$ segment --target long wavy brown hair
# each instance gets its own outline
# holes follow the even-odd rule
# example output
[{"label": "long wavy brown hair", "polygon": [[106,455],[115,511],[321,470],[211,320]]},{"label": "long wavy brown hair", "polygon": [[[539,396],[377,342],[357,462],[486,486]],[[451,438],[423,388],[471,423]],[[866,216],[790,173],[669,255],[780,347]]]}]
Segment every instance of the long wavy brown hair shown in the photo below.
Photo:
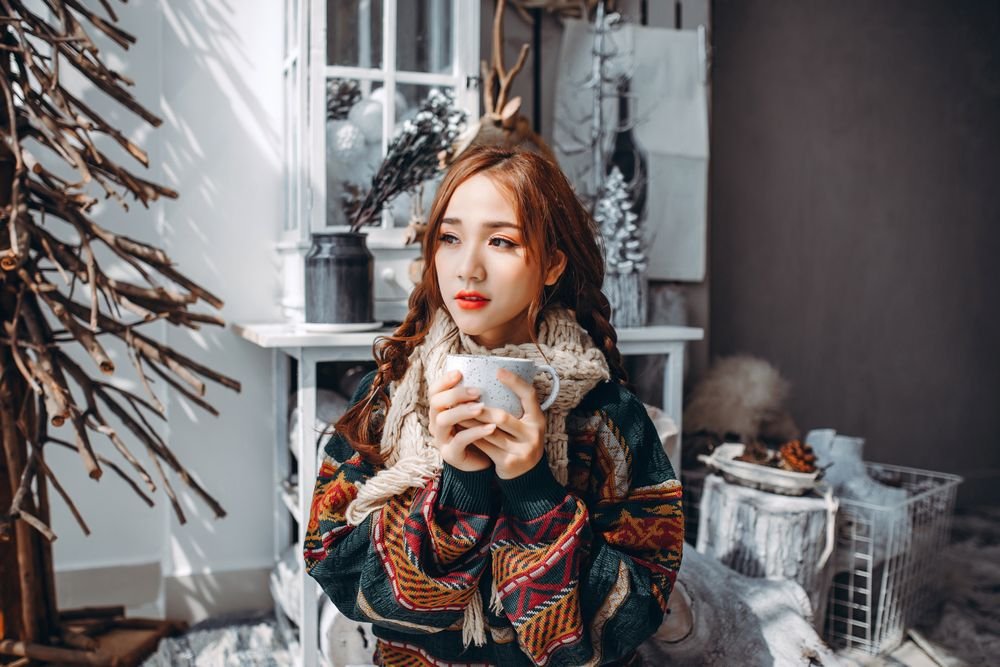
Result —
[{"label": "long wavy brown hair", "polygon": [[438,188],[430,213],[423,251],[424,267],[422,278],[409,297],[409,312],[394,334],[377,338],[372,348],[377,371],[368,394],[348,410],[335,424],[335,428],[368,462],[381,464],[380,441],[384,417],[390,405],[386,390],[392,382],[402,378],[408,366],[409,355],[425,338],[435,312],[444,306],[435,268],[435,257],[439,244],[439,227],[452,195],[460,184],[476,174],[486,174],[503,191],[509,195],[521,229],[529,265],[536,267],[543,278],[546,266],[543,258],[556,256],[555,250],[561,250],[567,257],[566,267],[556,284],[542,287],[529,306],[528,315],[535,324],[530,334],[533,342],[545,308],[551,305],[561,305],[575,312],[577,320],[605,355],[613,381],[625,385],[629,382],[617,344],[617,334],[610,322],[610,304],[601,290],[605,264],[598,238],[599,231],[595,222],[580,201],[560,168],[547,159],[531,152],[493,147],[474,147],[463,152],[452,165]]}]

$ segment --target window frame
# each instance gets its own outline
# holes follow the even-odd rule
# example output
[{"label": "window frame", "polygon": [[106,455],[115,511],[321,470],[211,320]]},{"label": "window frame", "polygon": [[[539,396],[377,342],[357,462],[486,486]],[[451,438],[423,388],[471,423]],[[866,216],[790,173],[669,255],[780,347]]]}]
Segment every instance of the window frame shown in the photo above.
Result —
[{"label": "window frame", "polygon": [[[398,84],[436,85],[450,87],[455,93],[456,104],[468,112],[471,122],[479,117],[479,99],[478,72],[479,68],[480,2],[476,0],[438,0],[452,3],[452,73],[424,73],[399,70],[396,62],[397,0],[382,0],[382,66],[378,68],[327,65],[326,14],[328,0],[286,0],[290,4],[296,2],[308,3],[308,11],[301,17],[308,25],[309,51],[305,113],[307,131],[303,135],[301,157],[304,164],[304,210],[299,222],[302,240],[307,240],[312,233],[333,229],[326,224],[326,82],[332,78],[344,78],[382,83],[385,88],[383,115],[382,152],[384,156],[395,128],[395,95]],[[387,212],[380,223],[383,228],[393,227],[391,217]]]}]

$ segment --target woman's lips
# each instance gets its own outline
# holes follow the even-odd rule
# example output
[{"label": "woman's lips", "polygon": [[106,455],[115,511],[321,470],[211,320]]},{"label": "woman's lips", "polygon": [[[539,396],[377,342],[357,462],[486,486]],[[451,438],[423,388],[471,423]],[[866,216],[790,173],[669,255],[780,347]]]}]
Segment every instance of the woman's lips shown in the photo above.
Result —
[{"label": "woman's lips", "polygon": [[470,310],[479,309],[484,307],[489,304],[489,300],[484,298],[478,298],[460,297],[455,299],[460,309]]}]

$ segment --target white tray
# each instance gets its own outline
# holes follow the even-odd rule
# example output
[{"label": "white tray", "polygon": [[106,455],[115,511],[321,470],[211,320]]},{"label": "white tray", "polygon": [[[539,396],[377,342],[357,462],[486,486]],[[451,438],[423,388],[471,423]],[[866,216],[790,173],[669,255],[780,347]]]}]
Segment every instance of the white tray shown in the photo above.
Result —
[{"label": "white tray", "polygon": [[819,474],[818,470],[811,473],[794,472],[768,466],[735,460],[739,456],[743,454],[745,447],[742,443],[724,443],[716,448],[710,456],[700,454],[698,458],[710,468],[721,473],[727,481],[767,491],[789,495],[802,495],[815,488]]}]

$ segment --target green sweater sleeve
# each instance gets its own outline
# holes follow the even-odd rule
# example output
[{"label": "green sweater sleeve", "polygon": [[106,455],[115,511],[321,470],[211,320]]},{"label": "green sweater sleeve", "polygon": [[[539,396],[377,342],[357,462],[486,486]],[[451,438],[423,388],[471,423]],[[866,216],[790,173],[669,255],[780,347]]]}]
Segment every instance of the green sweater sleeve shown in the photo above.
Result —
[{"label": "green sweater sleeve", "polygon": [[[355,454],[339,462],[335,455],[350,447],[340,435],[334,435],[324,448],[326,454],[316,479],[304,549],[305,568],[344,615],[350,618],[409,633],[434,633],[459,623],[469,598],[478,593],[477,584],[488,559],[488,541],[495,519],[489,514],[489,476],[445,468],[441,475],[419,488],[413,488],[389,500],[381,510],[372,513],[358,526],[349,525],[344,516],[347,508],[357,495],[357,487],[381,470]],[[373,376],[365,377],[353,399],[354,403],[366,396]]]},{"label": "green sweater sleeve", "polygon": [[591,491],[585,501],[556,482],[544,460],[534,469],[517,478],[499,482],[505,501],[492,539],[493,573],[502,607],[515,629],[520,647],[537,664],[599,664],[625,656],[659,628],[681,562],[684,534],[680,485],[642,403],[625,389],[608,383],[595,393],[599,399],[580,407],[598,419],[590,479]]}]

